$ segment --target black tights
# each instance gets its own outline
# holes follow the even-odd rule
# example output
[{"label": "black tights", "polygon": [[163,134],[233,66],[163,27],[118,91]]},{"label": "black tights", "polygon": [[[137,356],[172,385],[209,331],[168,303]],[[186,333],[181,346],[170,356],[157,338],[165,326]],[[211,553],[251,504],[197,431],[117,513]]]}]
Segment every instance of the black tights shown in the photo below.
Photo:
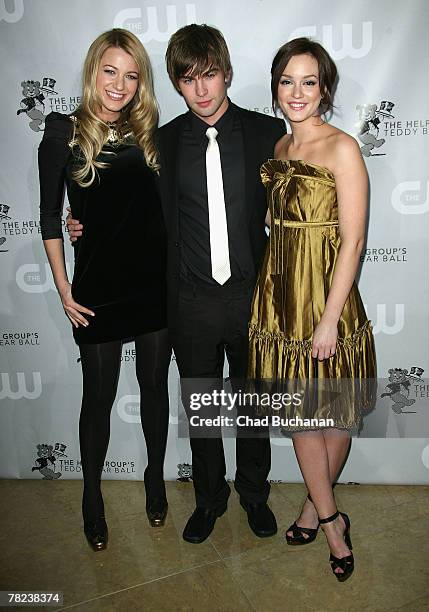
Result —
[{"label": "black tights", "polygon": [[[110,414],[116,394],[121,362],[122,341],[113,341],[99,344],[81,344],[80,349],[83,377],[83,395],[79,426],[80,449],[84,482],[84,489],[82,505],[84,520],[89,523],[105,513],[100,484],[101,476],[110,437]],[[148,462],[144,477],[147,498],[165,498],[165,488],[163,476],[163,468],[167,438],[169,414],[168,389],[168,372],[171,350],[167,329],[162,330],[141,335],[135,338],[136,360],[136,373],[140,389],[140,409],[141,421],[147,449]]]}]

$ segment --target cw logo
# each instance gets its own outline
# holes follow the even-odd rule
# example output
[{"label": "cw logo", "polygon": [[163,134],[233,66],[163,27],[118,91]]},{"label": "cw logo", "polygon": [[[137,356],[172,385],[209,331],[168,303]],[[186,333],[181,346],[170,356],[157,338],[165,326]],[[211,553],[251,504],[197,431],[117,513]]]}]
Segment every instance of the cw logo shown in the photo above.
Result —
[{"label": "cw logo", "polygon": [[[336,45],[334,39],[333,25],[323,25],[321,35],[318,32],[318,26],[314,25],[300,27],[294,30],[290,35],[289,40],[300,37],[307,37],[316,38],[321,41],[323,45],[328,51],[334,60],[340,60],[349,57],[356,59],[364,58],[371,51],[373,42],[372,27],[372,22],[367,21],[361,23],[361,46],[357,47],[353,46],[353,28],[355,24],[342,24],[341,43]],[[340,38],[339,33],[336,33],[335,40]]]},{"label": "cw logo", "polygon": [[13,400],[26,399],[31,400],[39,398],[42,393],[42,384],[40,372],[32,372],[33,382],[33,386],[32,390],[28,390],[26,379],[24,372],[16,372],[16,384],[11,384],[11,375],[7,373],[1,373],[0,377],[1,381],[0,395],[0,399],[9,399]]},{"label": "cw logo", "polygon": [[6,6],[6,0],[0,0],[0,21],[5,21],[9,23],[15,23],[19,21],[23,17],[24,13],[24,7],[23,0],[9,0],[8,6],[13,6],[13,10],[9,10]]},{"label": "cw logo", "polygon": [[[117,402],[116,408],[119,418],[126,423],[140,423],[140,395],[123,395]],[[178,424],[178,419],[170,414],[169,421],[172,424]]]},{"label": "cw logo", "polygon": [[406,215],[410,215],[423,214],[429,211],[429,199],[428,195],[429,191],[429,179],[426,184],[426,194],[424,194],[424,188],[421,181],[407,181],[400,183],[393,189],[391,197],[391,202],[394,209],[401,214]]},{"label": "cw logo", "polygon": [[[16,281],[17,285],[23,292],[30,293],[44,293],[50,290],[56,290],[50,267],[48,263],[44,263],[44,280],[42,277],[40,269],[40,265],[35,263],[36,264],[24,264],[19,267],[16,272]],[[69,277],[71,268],[70,264],[66,262],[67,273]]]},{"label": "cw logo", "polygon": [[122,421],[129,423],[140,423],[140,399],[138,395],[124,395],[118,400],[117,405],[117,412]]},{"label": "cw logo", "polygon": [[[177,11],[176,5],[168,5],[165,7],[166,13],[165,18],[161,20],[158,12],[161,7],[151,6],[146,7],[146,16],[147,26],[145,31],[143,31],[142,21],[132,21],[142,19],[142,11],[141,7],[123,9],[117,13],[114,19],[114,28],[127,28],[139,37],[143,43],[147,43],[153,40],[160,42],[164,42],[168,41],[171,35],[178,29],[179,25],[186,25],[196,23],[196,8],[194,4],[185,4],[186,19],[183,24],[178,24]],[[163,29],[159,25],[161,21],[166,24]]]},{"label": "cw logo", "polygon": [[376,316],[374,317],[369,315],[370,309],[365,305],[364,307],[368,314],[368,318],[372,321],[373,329],[373,334],[383,333],[387,335],[394,335],[402,331],[404,327],[405,317],[405,304],[395,304],[395,312],[392,324],[387,322],[387,304],[376,304]]}]

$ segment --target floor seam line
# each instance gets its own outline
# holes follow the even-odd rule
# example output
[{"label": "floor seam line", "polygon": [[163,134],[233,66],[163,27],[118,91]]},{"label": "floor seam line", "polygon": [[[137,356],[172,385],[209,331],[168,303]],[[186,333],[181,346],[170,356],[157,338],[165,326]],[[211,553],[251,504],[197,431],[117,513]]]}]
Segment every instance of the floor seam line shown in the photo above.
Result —
[{"label": "floor seam line", "polygon": [[222,560],[223,566],[224,566],[234,584],[237,586],[240,592],[244,597],[250,607],[252,611],[252,612],[256,612],[256,608],[255,608],[245,592],[234,576],[232,572],[224,562],[223,558]]},{"label": "floor seam line", "polygon": [[107,593],[91,598],[77,602],[68,606],[63,607],[59,608],[57,612],[61,612],[64,610],[71,609],[77,606],[95,601],[121,593],[158,581],[162,580],[188,572],[205,566],[210,565],[217,563],[222,562],[222,559],[216,560],[200,564],[195,566],[157,578],[152,579],[141,583],[134,584],[128,587]]}]

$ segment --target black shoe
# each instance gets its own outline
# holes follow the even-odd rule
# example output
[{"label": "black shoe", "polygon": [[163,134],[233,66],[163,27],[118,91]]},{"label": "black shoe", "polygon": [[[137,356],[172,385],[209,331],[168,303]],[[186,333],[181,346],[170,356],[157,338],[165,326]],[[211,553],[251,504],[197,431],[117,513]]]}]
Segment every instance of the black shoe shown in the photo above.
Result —
[{"label": "black shoe", "polygon": [[223,515],[226,510],[227,506],[226,504],[217,509],[212,509],[201,507],[196,507],[196,508],[188,521],[183,532],[183,539],[188,542],[197,544],[203,542],[211,533],[214,527],[217,518]]},{"label": "black shoe", "polygon": [[85,522],[84,527],[84,532],[87,539],[88,543],[92,549],[96,552],[107,548],[108,536],[108,530],[106,522],[104,517],[101,517],[91,522]]},{"label": "black shoe", "polygon": [[[316,528],[307,528],[299,526],[295,521],[287,530],[285,535],[287,543],[294,546],[308,544],[314,541],[317,536],[319,525],[319,523]],[[313,501],[308,493],[308,499],[311,503]],[[292,532],[292,535],[289,535],[288,532]]]},{"label": "black shoe", "polygon": [[[287,544],[296,546],[299,545],[304,545],[308,544],[312,542],[317,538],[318,528],[307,528],[299,526],[295,521],[287,530],[285,535]],[[292,535],[289,535],[288,532],[292,532]]]},{"label": "black shoe", "polygon": [[146,506],[146,512],[149,522],[152,527],[160,527],[164,526],[166,515],[167,517],[168,504],[166,499],[156,498],[147,501]]},{"label": "black shoe", "polygon": [[[329,561],[333,572],[338,581],[345,582],[352,574],[354,570],[354,560],[353,553],[345,557],[339,558],[334,556],[331,552]],[[338,511],[328,518],[318,520],[320,524],[325,524],[333,521],[341,514],[345,524],[345,530],[343,536],[346,544],[350,551],[352,550],[352,545],[350,535],[350,521],[348,515]],[[342,570],[342,572],[335,572],[338,568]]]},{"label": "black shoe", "polygon": [[277,533],[277,523],[274,514],[266,503],[261,503],[247,502],[240,497],[240,503],[243,508],[247,512],[249,525],[253,532],[259,537],[269,537]]}]

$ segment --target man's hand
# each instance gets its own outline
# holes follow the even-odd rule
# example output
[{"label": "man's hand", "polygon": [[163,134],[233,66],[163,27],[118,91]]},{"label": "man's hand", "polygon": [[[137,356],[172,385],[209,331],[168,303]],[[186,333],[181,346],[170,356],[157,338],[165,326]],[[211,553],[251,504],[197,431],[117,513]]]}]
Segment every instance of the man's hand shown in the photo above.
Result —
[{"label": "man's hand", "polygon": [[71,210],[68,206],[67,210],[68,214],[66,218],[66,222],[67,228],[69,235],[70,242],[75,242],[78,238],[82,236],[83,225],[77,219],[73,219],[71,214]]}]

